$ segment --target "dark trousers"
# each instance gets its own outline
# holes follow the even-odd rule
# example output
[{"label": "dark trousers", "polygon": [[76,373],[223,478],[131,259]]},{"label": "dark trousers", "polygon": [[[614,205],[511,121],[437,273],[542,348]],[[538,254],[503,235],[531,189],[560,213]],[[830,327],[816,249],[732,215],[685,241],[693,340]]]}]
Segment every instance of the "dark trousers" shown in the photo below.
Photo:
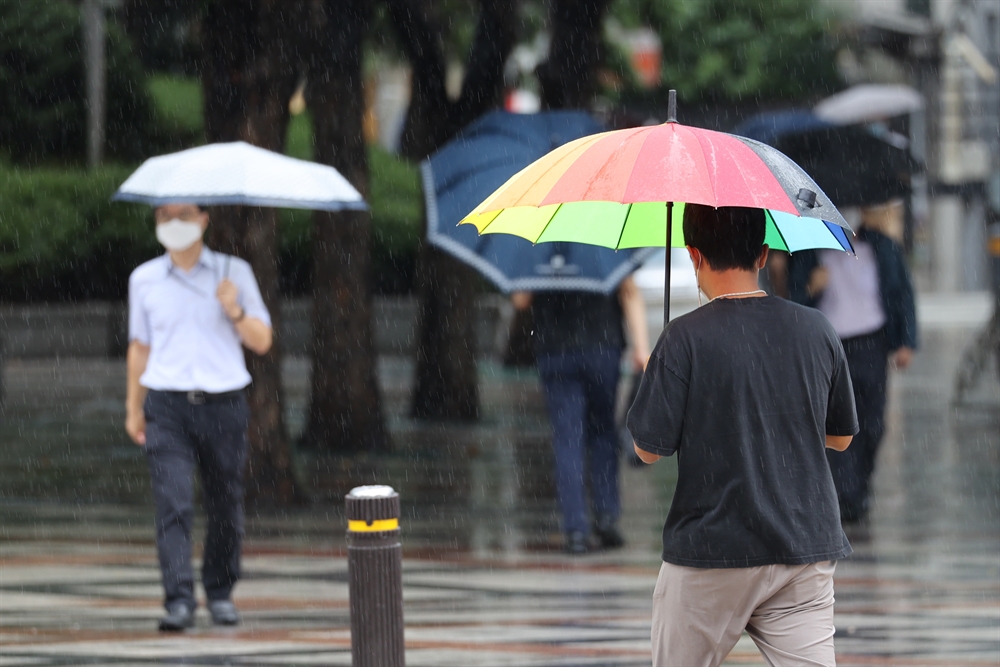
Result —
[{"label": "dark trousers", "polygon": [[621,351],[615,348],[594,347],[555,353],[541,353],[537,355],[537,364],[546,395],[548,411],[553,430],[553,443],[557,492],[565,532],[589,532],[585,479],[589,477],[592,506],[595,518],[615,522],[620,514],[618,482],[618,446],[614,414],[615,397],[620,371],[619,367]]},{"label": "dark trousers", "polygon": [[181,600],[195,606],[194,583],[192,566],[193,474],[196,464],[200,472],[204,509],[207,516],[207,527],[203,554],[202,583],[209,601],[228,599],[240,573],[240,551],[244,532],[243,473],[248,449],[247,434],[249,411],[245,394],[223,400],[194,405],[189,403],[185,395],[168,392],[150,391],[144,406],[147,425],[145,451],[149,465],[156,508],[155,529],[166,604]]},{"label": "dark trousers", "polygon": [[857,518],[867,513],[869,501],[869,483],[874,470],[877,451],[885,431],[885,419],[887,368],[888,351],[884,333],[880,330],[874,333],[842,340],[851,377],[860,430],[845,452],[827,451],[828,459],[840,502],[842,515],[846,518]]}]

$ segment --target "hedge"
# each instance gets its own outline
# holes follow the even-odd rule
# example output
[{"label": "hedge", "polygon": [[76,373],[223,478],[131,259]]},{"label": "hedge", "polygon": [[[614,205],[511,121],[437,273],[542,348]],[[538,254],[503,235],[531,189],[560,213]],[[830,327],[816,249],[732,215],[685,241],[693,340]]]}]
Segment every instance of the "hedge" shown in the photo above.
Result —
[{"label": "hedge", "polygon": [[[27,169],[0,165],[0,286],[0,300],[17,302],[74,300],[84,298],[123,299],[127,292],[127,277],[134,267],[162,251],[153,237],[149,207],[109,201],[110,196],[135,168],[130,166],[111,166],[95,171],[49,168]],[[372,169],[373,257],[375,289],[380,292],[408,291],[412,283],[423,202],[416,168],[376,148],[369,154]],[[309,291],[312,216],[309,211],[281,211],[280,260],[283,290],[291,296]]]}]

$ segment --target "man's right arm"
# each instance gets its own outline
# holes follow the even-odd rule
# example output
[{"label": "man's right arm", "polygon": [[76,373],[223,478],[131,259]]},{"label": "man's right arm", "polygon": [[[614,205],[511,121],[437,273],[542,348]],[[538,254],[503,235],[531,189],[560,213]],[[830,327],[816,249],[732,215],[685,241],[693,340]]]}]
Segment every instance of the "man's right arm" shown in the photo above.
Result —
[{"label": "man's right arm", "polygon": [[519,311],[527,310],[532,305],[532,293],[525,291],[515,291],[510,294],[511,302],[515,309]]},{"label": "man's right arm", "polygon": [[659,460],[662,456],[648,452],[639,447],[639,445],[633,442],[634,451],[640,460],[647,464],[652,464]]},{"label": "man's right arm", "polygon": [[832,435],[826,434],[826,447],[839,452],[845,451],[849,446],[853,438],[853,435],[842,436]]},{"label": "man's right arm", "polygon": [[130,438],[139,446],[146,445],[145,430],[146,426],[143,409],[143,405],[147,392],[146,388],[142,387],[139,381],[146,368],[150,352],[150,347],[136,340],[132,340],[129,345],[127,353],[126,419],[125,424],[126,430]]}]

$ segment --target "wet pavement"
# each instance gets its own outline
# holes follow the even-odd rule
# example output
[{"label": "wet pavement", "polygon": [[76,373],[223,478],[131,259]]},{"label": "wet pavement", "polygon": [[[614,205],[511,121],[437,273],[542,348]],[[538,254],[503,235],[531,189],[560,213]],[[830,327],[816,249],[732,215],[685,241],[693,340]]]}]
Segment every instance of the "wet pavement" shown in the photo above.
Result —
[{"label": "wet pavement", "polygon": [[[484,421],[475,425],[433,427],[404,418],[412,367],[406,360],[387,358],[380,363],[380,377],[396,453],[383,459],[353,462],[301,452],[296,465],[317,501],[306,509],[250,513],[244,578],[234,595],[245,621],[238,629],[213,629],[202,611],[196,629],[181,636],[163,636],[154,630],[161,611],[148,485],[143,458],[121,431],[124,373],[120,360],[10,360],[5,371],[8,395],[0,435],[0,665],[350,665],[344,521],[338,498],[346,487],[373,480],[394,485],[403,495],[404,585],[407,665],[424,665],[649,665],[650,599],[659,561],[659,535],[676,474],[671,460],[643,469],[623,468],[625,549],[573,558],[561,554],[551,479],[547,428],[537,376],[486,363],[481,368]],[[837,565],[836,586],[837,653],[840,665],[1000,665],[1000,383],[990,370],[961,405],[952,405],[952,382],[963,350],[987,315],[980,300],[928,296],[921,301],[923,349],[909,370],[891,377],[887,433],[876,472],[874,507],[869,521],[848,531],[856,554]],[[287,360],[288,420],[293,431],[301,428],[308,369],[303,359]],[[725,665],[764,664],[752,643],[744,636]]]}]

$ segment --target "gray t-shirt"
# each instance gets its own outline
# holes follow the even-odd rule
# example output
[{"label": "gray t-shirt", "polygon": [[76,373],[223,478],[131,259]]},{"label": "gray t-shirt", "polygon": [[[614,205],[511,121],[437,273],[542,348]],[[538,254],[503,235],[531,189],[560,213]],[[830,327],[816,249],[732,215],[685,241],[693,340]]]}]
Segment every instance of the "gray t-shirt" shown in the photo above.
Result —
[{"label": "gray t-shirt", "polygon": [[771,296],[761,298],[719,299],[671,322],[657,342],[627,420],[628,429],[640,449],[663,456],[678,454],[678,483],[663,531],[663,560],[681,566],[709,568],[751,567],[772,564],[803,564],[843,558],[852,551],[840,524],[837,496],[825,454],[825,435],[854,435],[858,430],[852,388],[843,347],[828,321],[817,311]]}]

